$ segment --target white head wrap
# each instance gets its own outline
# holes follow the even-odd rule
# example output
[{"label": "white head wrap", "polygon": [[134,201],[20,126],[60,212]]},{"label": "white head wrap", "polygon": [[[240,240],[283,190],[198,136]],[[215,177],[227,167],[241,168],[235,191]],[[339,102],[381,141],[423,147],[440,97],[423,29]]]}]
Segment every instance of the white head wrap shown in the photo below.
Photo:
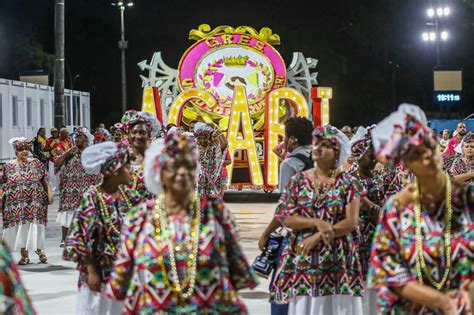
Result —
[{"label": "white head wrap", "polygon": [[384,119],[372,130],[371,134],[373,142],[373,146],[376,153],[380,151],[385,145],[393,136],[396,130],[400,128],[405,129],[406,121],[407,114],[412,116],[420,122],[426,126],[427,124],[427,120],[424,112],[418,106],[404,103],[399,106],[397,111],[392,113]]},{"label": "white head wrap", "polygon": [[206,124],[201,122],[197,122],[194,127],[194,133],[197,137],[198,136],[202,134],[206,134],[210,135],[213,131],[213,128],[210,126]]},{"label": "white head wrap", "polygon": [[164,143],[164,139],[160,138],[152,142],[152,143],[146,151],[145,155],[144,174],[144,182],[147,189],[149,191],[156,195],[160,194],[162,190],[161,176],[160,172],[155,171],[155,166],[156,160],[162,153],[165,146]]},{"label": "white head wrap", "polygon": [[117,149],[117,145],[112,142],[108,141],[106,142],[100,143],[87,147],[83,152],[81,156],[81,162],[83,166],[88,173],[95,174],[99,174],[101,170],[102,165],[107,161],[107,159],[114,155]]},{"label": "white head wrap", "polygon": [[366,128],[362,126],[360,126],[357,130],[353,137],[350,139],[351,145],[351,146],[359,141],[364,139],[368,132]]},{"label": "white head wrap", "polygon": [[347,161],[351,154],[351,147],[349,138],[342,132],[338,129],[338,133],[336,136],[340,144],[340,150],[339,157],[337,163],[337,168],[343,166],[346,161]]},{"label": "white head wrap", "polygon": [[11,138],[8,142],[8,143],[13,146],[16,144],[14,143],[21,142],[27,142],[28,140],[27,138],[23,137],[15,137]]},{"label": "white head wrap", "polygon": [[168,163],[174,160],[185,161],[194,165],[197,169],[199,168],[198,164],[199,154],[194,138],[190,138],[186,136],[175,133],[168,133],[164,138],[155,140],[147,150],[145,154],[144,177],[145,185],[150,192],[157,195],[161,193],[163,186],[161,179],[161,169]]},{"label": "white head wrap", "polygon": [[151,122],[151,136],[154,138],[158,138],[160,135],[162,127],[160,121],[156,118],[157,117],[149,112],[141,112],[141,115],[147,119]]},{"label": "white head wrap", "polygon": [[178,128],[176,126],[172,126],[167,132],[167,134],[176,133],[178,132]]},{"label": "white head wrap", "polygon": [[349,138],[341,131],[335,127],[330,125],[321,126],[316,128],[313,132],[313,139],[317,138],[327,139],[332,141],[336,140],[339,151],[339,155],[336,164],[336,168],[342,167],[347,160],[351,154],[351,146]]},{"label": "white head wrap", "polygon": [[188,132],[183,132],[182,135],[185,136],[192,138],[195,138],[194,134],[192,132],[186,131]]},{"label": "white head wrap", "polygon": [[84,134],[88,143],[89,144],[93,144],[94,141],[94,137],[89,130],[85,127],[78,127],[75,132],[75,134]]}]

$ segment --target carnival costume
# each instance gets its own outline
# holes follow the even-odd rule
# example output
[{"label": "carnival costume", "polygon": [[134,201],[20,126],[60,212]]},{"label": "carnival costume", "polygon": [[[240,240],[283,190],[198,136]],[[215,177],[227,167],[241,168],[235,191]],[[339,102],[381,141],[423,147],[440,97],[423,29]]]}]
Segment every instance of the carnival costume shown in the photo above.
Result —
[{"label": "carnival costume", "polygon": [[220,194],[222,183],[221,177],[225,157],[220,145],[219,141],[213,141],[212,136],[214,129],[207,124],[199,122],[195,124],[194,133],[196,138],[202,137],[206,137],[209,139],[207,147],[199,147],[199,160],[200,164],[198,174],[198,191],[201,196],[206,195],[212,197],[218,197]]},{"label": "carnival costume", "polygon": [[[72,149],[64,153],[69,155],[61,167],[59,175],[59,185],[60,197],[57,221],[59,223],[64,227],[69,228],[75,211],[79,206],[85,191],[92,185],[99,184],[101,177],[100,175],[89,174],[84,168],[81,163],[81,157],[82,153],[77,147],[73,147]],[[87,129],[83,127],[78,127],[75,132],[75,137],[82,136],[87,143],[91,145],[93,141],[93,137]]]},{"label": "carnival costume", "polygon": [[[364,177],[359,173],[358,168],[360,160],[369,150],[373,150],[370,132],[373,126],[368,128],[360,127],[351,140],[351,145],[352,155],[356,163],[357,167],[352,173],[358,182],[358,184],[363,190],[362,195],[378,206],[383,206],[385,199],[384,177],[380,173],[372,169],[370,177]],[[362,265],[362,270],[364,278],[366,277],[368,269],[368,265],[370,257],[370,252],[374,233],[378,218],[378,211],[370,211],[367,207],[363,207],[361,203],[360,214],[360,228],[361,232],[360,251],[360,257]]]},{"label": "carnival costume", "polygon": [[[356,178],[358,186],[363,189],[362,198],[366,198],[379,208],[372,209],[362,202],[361,203],[359,215],[360,221],[360,233],[359,252],[363,278],[366,280],[370,258],[373,237],[378,220],[380,208],[385,203],[386,187],[391,187],[392,191],[398,191],[401,187],[398,183],[397,174],[391,174],[391,171],[396,168],[387,168],[380,170],[370,170],[370,176],[366,177],[359,173],[359,164],[361,159],[369,150],[373,150],[371,132],[375,125],[365,128],[360,126],[356,133],[351,140],[351,145],[352,155],[354,159],[355,169],[350,173]],[[368,307],[368,314],[376,314],[377,290],[366,290],[364,298]],[[373,153],[370,158],[375,159]]]},{"label": "carnival costume", "polygon": [[164,140],[155,141],[147,151],[145,165],[145,182],[149,190],[157,196],[144,203],[141,208],[134,209],[128,216],[127,225],[123,229],[123,240],[108,287],[108,294],[117,299],[125,299],[125,314],[243,314],[247,312],[245,305],[238,295],[236,290],[257,285],[255,275],[249,266],[240,246],[231,216],[221,200],[194,195],[189,208],[189,216],[167,215],[162,188],[160,173],[162,168],[166,168],[173,163],[184,163],[193,168],[197,167],[198,153],[193,139],[173,133],[167,135]]},{"label": "carnival costume", "polygon": [[[144,124],[149,132],[150,136],[153,130],[153,122],[148,115],[143,112],[132,110],[128,110],[122,118],[122,122],[124,122],[125,129],[129,132],[135,125],[140,124]],[[131,171],[133,179],[128,186],[131,189],[137,191],[141,195],[143,199],[151,198],[150,192],[146,189],[144,181],[144,160],[139,164],[131,164]],[[130,147],[132,145],[129,143]]]},{"label": "carnival costume", "polygon": [[0,314],[11,314],[32,315],[37,314],[26,291],[21,280],[20,275],[6,244],[2,241],[0,241]]},{"label": "carnival costume", "polygon": [[[118,186],[119,196],[115,198],[102,190],[101,186],[92,186],[85,192],[80,205],[74,216],[65,245],[64,259],[77,262],[77,268],[79,272],[78,286],[79,290],[77,314],[118,314],[123,307],[122,303],[107,299],[98,292],[91,291],[87,284],[88,271],[85,261],[86,257],[91,256],[93,263],[100,273],[102,282],[106,283],[110,276],[112,266],[116,258],[117,250],[121,237],[120,231],[126,214],[136,205],[142,201],[140,196],[134,191],[129,189],[125,186]],[[86,171],[95,174],[101,173],[105,178],[117,171],[129,161],[130,155],[128,146],[121,143],[105,142],[88,147],[84,151],[81,158],[82,164]]]},{"label": "carnival costume", "polygon": [[[381,214],[374,238],[368,278],[369,286],[379,289],[379,312],[386,314],[440,314],[438,310],[432,309],[416,304],[397,295],[392,289],[413,282],[431,287],[442,292],[460,289],[461,283],[474,277],[474,223],[472,214],[474,210],[474,190],[472,185],[464,184],[454,192],[451,178],[446,174],[445,201],[433,203],[421,200],[419,186],[415,182],[414,202],[401,206],[395,197],[391,198],[381,210]],[[426,116],[420,108],[414,105],[402,104],[399,109],[381,122],[372,132],[376,154],[384,161],[398,161],[408,150],[410,145],[415,147],[423,144],[436,152],[437,137],[427,126]],[[432,212],[427,211],[428,206],[436,210]]]},{"label": "carnival costume", "polygon": [[[38,251],[39,256],[45,248],[45,227],[47,223],[48,191],[48,175],[46,170],[38,159],[32,158],[28,158],[25,162],[19,163],[18,159],[9,161],[4,165],[4,169],[0,187],[3,191],[3,239],[10,248],[14,250],[24,249]],[[13,138],[8,142],[14,146],[15,153],[22,150],[29,150],[30,144],[26,138]],[[42,259],[42,262],[46,262],[45,255]]]},{"label": "carnival costume", "polygon": [[[61,139],[60,137],[53,139],[53,141],[51,144],[51,160],[54,164],[56,162],[58,158],[70,149],[71,149],[73,145],[70,137],[69,136],[65,139]],[[54,169],[54,174],[56,174],[61,171],[60,170],[59,168],[55,166]],[[62,127],[60,131],[64,130],[63,129]]]},{"label": "carnival costume", "polygon": [[[452,176],[461,175],[474,172],[474,159],[469,159],[464,155],[462,151],[463,149],[463,145],[469,143],[474,143],[474,133],[471,132],[464,136],[462,141],[456,148],[455,150],[458,155],[454,160],[449,170],[449,172]],[[474,177],[466,181],[468,183],[474,183]]]},{"label": "carnival costume", "polygon": [[[357,241],[361,238],[358,231],[336,238],[329,245],[321,242],[307,255],[298,255],[294,249],[305,239],[313,235],[315,230],[310,230],[292,231],[290,235],[290,244],[284,249],[280,262],[280,266],[272,285],[270,298],[272,303],[289,303],[289,314],[362,314],[363,281]],[[333,225],[346,218],[346,207],[354,200],[360,197],[362,191],[354,177],[347,173],[341,172],[334,177],[332,182],[321,184],[313,181],[303,172],[293,176],[283,193],[280,199],[275,215],[283,224],[286,218],[296,214],[303,217],[320,219]],[[313,143],[324,139],[330,141],[332,147],[339,151],[339,155],[336,159],[336,170],[340,168],[346,161],[350,154],[350,145],[349,140],[341,131],[329,125],[317,128],[313,133]]]}]

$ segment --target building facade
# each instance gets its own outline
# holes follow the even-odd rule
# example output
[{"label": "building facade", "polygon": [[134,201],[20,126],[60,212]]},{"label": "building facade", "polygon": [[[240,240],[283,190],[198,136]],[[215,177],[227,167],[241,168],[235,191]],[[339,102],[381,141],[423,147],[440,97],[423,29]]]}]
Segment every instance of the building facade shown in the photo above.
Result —
[{"label": "building facade", "polygon": [[[38,129],[45,126],[49,137],[49,131],[54,125],[54,87],[10,80],[0,79],[0,164],[5,161],[14,157],[14,151],[7,141],[13,137],[24,137],[31,139],[35,137]],[[65,123],[72,133],[72,127],[80,126],[84,126],[90,129],[90,94],[86,92],[65,89]]]}]

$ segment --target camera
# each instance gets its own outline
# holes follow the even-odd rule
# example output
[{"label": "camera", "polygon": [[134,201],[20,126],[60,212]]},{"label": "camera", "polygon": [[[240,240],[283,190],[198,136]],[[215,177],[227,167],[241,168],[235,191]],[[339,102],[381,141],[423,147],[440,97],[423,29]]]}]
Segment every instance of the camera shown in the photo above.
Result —
[{"label": "camera", "polygon": [[266,244],[263,253],[256,257],[256,258],[252,265],[252,266],[258,275],[264,278],[267,278],[275,267],[278,258],[278,254],[284,238],[284,236],[276,232],[272,232]]}]

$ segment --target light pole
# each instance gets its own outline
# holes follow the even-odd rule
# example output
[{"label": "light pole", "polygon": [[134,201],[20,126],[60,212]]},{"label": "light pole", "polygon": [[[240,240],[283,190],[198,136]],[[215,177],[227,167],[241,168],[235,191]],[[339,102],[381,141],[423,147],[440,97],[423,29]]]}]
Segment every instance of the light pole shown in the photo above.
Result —
[{"label": "light pole", "polygon": [[65,124],[65,117],[64,85],[65,70],[64,65],[65,59],[64,54],[65,32],[65,0],[55,0],[55,55],[54,78],[54,112],[55,116],[54,121],[55,126],[60,126]]},{"label": "light pole", "polygon": [[74,86],[76,79],[78,79],[80,76],[80,74],[76,74],[71,83],[71,90],[74,90]]},{"label": "light pole", "polygon": [[128,43],[125,39],[125,31],[124,12],[126,8],[131,8],[134,4],[132,0],[126,1],[128,2],[120,1],[112,2],[111,4],[119,9],[120,13],[121,23],[121,37],[119,43],[118,41],[118,46],[121,51],[121,74],[122,96],[122,112],[125,112],[127,110],[126,81],[126,68],[125,51],[128,47]]},{"label": "light pole", "polygon": [[451,12],[449,7],[439,7],[435,9],[431,7],[426,10],[426,12],[429,19],[433,21],[425,24],[433,29],[422,33],[422,37],[423,41],[427,42],[436,43],[436,61],[438,68],[441,64],[440,51],[440,41],[447,41],[449,37],[449,33],[445,30],[440,32],[439,28],[439,24],[440,19],[445,18],[449,16]]}]

